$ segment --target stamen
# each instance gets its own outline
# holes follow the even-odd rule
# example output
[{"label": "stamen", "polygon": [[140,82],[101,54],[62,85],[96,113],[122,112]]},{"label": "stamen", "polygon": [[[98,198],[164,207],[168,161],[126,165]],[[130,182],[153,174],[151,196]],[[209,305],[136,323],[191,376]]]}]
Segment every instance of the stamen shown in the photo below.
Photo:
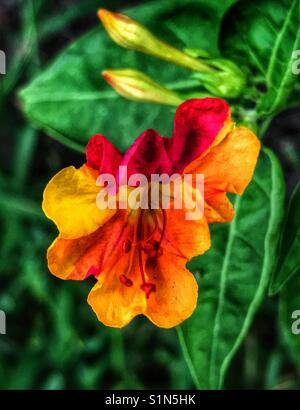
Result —
[{"label": "stamen", "polygon": [[[144,250],[143,245],[145,242],[143,239],[143,216],[144,212],[145,211],[141,210],[138,221],[137,231],[138,249],[138,258],[139,266],[142,282],[142,283],[140,287],[145,293],[146,294],[146,298],[148,299],[151,293],[156,291],[156,287],[154,283],[146,282],[145,271],[144,272],[143,258],[142,251]],[[155,225],[155,230],[157,226],[158,225]],[[152,240],[154,242],[158,242],[153,240]],[[152,247],[153,249],[153,244]]]},{"label": "stamen", "polygon": [[[158,221],[157,217],[156,212],[153,213],[155,226],[150,235],[146,238],[144,238],[144,228],[143,226],[144,210],[141,210],[139,216],[137,224],[136,236],[136,240],[133,242],[132,240],[128,239],[123,242],[123,251],[128,254],[132,249],[133,246],[137,246],[139,267],[142,283],[139,288],[145,292],[147,300],[151,293],[156,291],[156,285],[150,282],[147,282],[143,263],[143,251],[146,253],[148,258],[153,259],[160,257],[163,253],[163,248],[162,250],[161,243],[165,234],[167,219],[166,213],[164,209],[161,209],[162,215],[162,228],[159,240],[154,240],[153,237],[158,229]],[[119,277],[121,283],[128,287],[132,287],[133,283],[126,275],[122,274]]]},{"label": "stamen", "polygon": [[125,253],[129,253],[131,249],[132,245],[132,243],[130,239],[126,239],[128,240],[124,241],[123,246],[123,250]]},{"label": "stamen", "polygon": [[154,228],[148,238],[144,239],[144,242],[146,242],[150,241],[157,230],[158,226],[158,221],[157,216],[155,211],[153,214],[154,218],[154,222],[155,224]]},{"label": "stamen", "polygon": [[119,276],[120,282],[126,286],[129,287],[131,287],[133,284],[132,280],[130,280],[130,279],[126,277],[127,276],[123,274]]},{"label": "stamen", "polygon": [[163,209],[161,209],[163,218],[163,224],[162,228],[161,235],[159,242],[160,245],[164,237],[165,233],[166,226],[167,222],[167,218],[166,211]]},{"label": "stamen", "polygon": [[[143,251],[147,254],[149,258],[157,258],[163,255],[163,250],[161,246],[160,246],[165,234],[167,219],[166,213],[164,209],[161,209],[162,215],[162,228],[159,241],[151,239],[155,231],[153,231],[150,237],[145,240],[142,241],[143,245]],[[157,229],[158,225],[158,223],[156,213],[154,213],[156,223],[155,224],[155,230]]]},{"label": "stamen", "polygon": [[155,240],[151,240],[150,242],[146,243],[143,247],[144,252],[148,255],[149,258],[155,258],[161,256],[163,253],[163,251],[160,245],[159,241]]},{"label": "stamen", "polygon": [[156,232],[158,227],[158,222],[157,217],[155,212],[154,215],[154,221],[155,225],[152,231],[149,236],[145,239],[142,239],[138,241],[132,243],[133,246],[136,246],[140,244],[140,243],[145,244],[151,240],[153,236]]},{"label": "stamen", "polygon": [[138,246],[138,251],[139,265],[141,276],[143,284],[146,283],[145,277],[144,266],[143,268],[142,251],[142,247],[140,243]]}]

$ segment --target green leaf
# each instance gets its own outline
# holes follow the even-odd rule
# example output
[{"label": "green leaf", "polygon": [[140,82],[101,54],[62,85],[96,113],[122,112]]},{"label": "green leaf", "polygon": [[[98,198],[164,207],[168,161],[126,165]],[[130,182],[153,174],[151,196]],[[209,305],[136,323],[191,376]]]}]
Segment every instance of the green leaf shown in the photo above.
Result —
[{"label": "green leaf", "polygon": [[284,106],[297,80],[297,76],[293,74],[292,67],[294,62],[293,51],[300,48],[300,0],[282,0],[274,5],[274,0],[253,0],[246,5],[243,1],[233,7],[224,24],[222,35],[222,48],[227,55],[234,57],[248,68],[252,67],[253,72],[263,76],[263,80],[267,86],[267,91],[260,100],[258,106],[259,113],[265,115],[274,113]]},{"label": "green leaf", "polygon": [[270,293],[273,294],[279,292],[283,285],[296,273],[300,275],[300,251],[299,253],[300,245],[300,181],[299,181],[294,191],[290,201],[285,227],[282,236],[278,262],[272,281],[270,288]]},{"label": "green leaf", "polygon": [[[165,26],[173,33],[175,37],[181,40],[181,45],[184,44],[191,48],[199,49],[200,48],[204,49],[212,56],[217,56],[220,54],[219,45],[219,33],[221,26],[222,19],[229,8],[239,0],[227,0],[223,1],[215,0],[206,1],[208,0],[189,1],[187,6],[186,4],[182,4],[181,8],[177,8],[164,22]],[[203,50],[201,54],[203,55]]]},{"label": "green leaf", "polygon": [[265,295],[274,263],[275,255],[283,213],[284,193],[284,185],[282,173],[278,160],[270,150],[266,149],[261,153],[253,179],[243,195],[235,198],[234,202],[235,210],[235,218],[230,224],[216,224],[211,226],[212,248],[204,255],[194,258],[189,262],[188,267],[192,272],[200,274],[198,306],[191,318],[178,328],[180,339],[186,358],[195,381],[200,388],[209,389],[219,388],[223,386],[225,374],[233,357],[243,340],[250,326],[254,316]]},{"label": "green leaf", "polygon": [[[299,376],[300,374],[300,334],[298,333],[300,329],[299,317],[300,309],[300,273],[297,273],[287,282],[280,293],[280,307],[279,312],[281,329],[285,340],[290,350],[291,355],[294,360]],[[294,313],[295,311],[298,311],[298,314]],[[297,333],[294,333],[296,329]],[[298,323],[295,322],[298,320]]]},{"label": "green leaf", "polygon": [[[120,98],[101,78],[101,70],[108,68],[133,68],[143,71],[160,82],[175,88],[177,82],[188,77],[188,71],[148,56],[120,48],[111,41],[100,24],[98,27],[88,33],[70,46],[40,75],[19,94],[24,112],[33,123],[64,144],[82,151],[88,139],[94,134],[99,132],[105,135],[123,151],[127,148],[138,135],[147,128],[155,128],[163,134],[170,135],[172,127],[173,114],[168,107],[149,104],[141,104]],[[183,48],[188,47],[210,48],[217,52],[217,34],[223,14],[236,0],[213,0],[208,7],[205,0],[160,0],[147,3],[124,12],[148,26],[156,34],[166,41]],[[208,11],[211,28],[207,31],[207,25]]]}]

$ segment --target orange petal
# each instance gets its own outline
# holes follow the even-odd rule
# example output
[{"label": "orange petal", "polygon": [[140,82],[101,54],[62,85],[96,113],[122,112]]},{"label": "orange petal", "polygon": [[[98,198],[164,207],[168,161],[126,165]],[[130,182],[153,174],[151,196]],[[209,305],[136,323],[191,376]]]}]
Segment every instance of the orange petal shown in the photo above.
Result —
[{"label": "orange petal", "polygon": [[204,180],[205,186],[223,191],[230,192],[238,194],[242,194],[252,178],[261,146],[260,142],[254,133],[250,130],[246,128],[236,128],[231,132],[217,145],[212,148],[204,157],[197,159],[185,169],[185,173],[191,173],[195,172],[204,174]]},{"label": "orange petal", "polygon": [[232,220],[234,216],[234,210],[233,206],[227,196],[225,192],[213,190],[209,191],[207,188],[205,198],[205,216],[208,223],[228,222]]},{"label": "orange petal", "polygon": [[233,208],[225,193],[229,192],[241,195],[249,183],[253,175],[261,146],[260,142],[253,132],[246,128],[236,128],[203,156],[195,160],[185,169],[185,173],[195,173],[204,174],[205,196],[206,205],[205,208],[205,215],[209,223],[214,222],[223,222],[230,221],[233,217]]},{"label": "orange petal", "polygon": [[162,246],[165,251],[171,254],[174,254],[183,258],[182,265],[184,266],[189,259],[195,256],[202,254],[209,249],[211,245],[209,228],[205,217],[201,217],[201,219],[193,220],[186,220],[186,213],[191,211],[184,209],[170,209],[165,210],[166,220],[166,229],[164,239],[162,242]]},{"label": "orange petal", "polygon": [[145,315],[156,325],[163,328],[170,328],[179,324],[189,317],[193,312],[197,304],[198,286],[194,277],[187,269],[182,266],[182,261],[180,257],[169,254],[155,260],[148,260],[146,268],[150,282],[154,283],[156,287],[156,291],[151,293],[147,302],[147,308]]},{"label": "orange petal", "polygon": [[67,239],[57,238],[53,243],[48,250],[48,267],[52,274],[63,279],[81,280],[86,278],[91,272],[99,274],[114,265],[120,256],[124,253],[123,249],[123,245],[126,240],[133,237],[134,233],[134,213],[124,210],[119,210],[106,224],[95,232],[91,234],[78,239]]},{"label": "orange petal", "polygon": [[47,217],[55,222],[59,230],[61,237],[72,239],[85,236],[95,231],[106,222],[115,214],[116,210],[110,209],[100,210],[96,204],[96,198],[100,188],[96,185],[97,171],[93,170],[84,164],[79,170],[72,166],[65,168],[53,177],[45,188],[43,202],[43,209]]},{"label": "orange petal", "polygon": [[[108,271],[104,272],[99,278],[99,280],[90,293],[88,297],[88,302],[96,314],[99,321],[108,326],[120,328],[128,324],[136,315],[141,314],[146,310],[146,300],[144,292],[140,288],[140,280],[138,268],[138,264],[136,255],[135,253],[131,268],[128,267],[128,257],[121,257],[117,263]],[[124,275],[132,282],[132,286],[127,286],[120,281],[120,275]]]},{"label": "orange petal", "polygon": [[[175,326],[190,316],[196,306],[198,286],[194,277],[185,267],[187,260],[191,257],[202,253],[208,249],[210,245],[209,229],[205,217],[198,220],[185,220],[185,210],[170,209],[165,211],[167,219],[164,238],[161,244],[163,252],[159,258],[149,258],[143,253],[143,261],[146,262],[145,271],[147,281],[154,284],[156,288],[156,292],[152,292],[147,300],[145,294],[141,289],[142,280],[138,263],[137,249],[131,252],[133,260],[129,263],[128,256],[118,252],[118,258],[110,268],[105,270],[99,277],[99,281],[92,290],[87,301],[92,307],[100,321],[106,325],[116,327],[122,327],[129,323],[133,317],[139,314],[144,314],[158,326],[167,328]],[[126,287],[119,281],[122,274],[132,281],[132,286]],[[161,226],[162,211],[158,210],[157,215]],[[152,227],[148,227],[149,231],[152,231]],[[153,221],[153,217],[149,218]]]},{"label": "orange petal", "polygon": [[165,210],[166,226],[164,236],[161,244],[163,251],[160,257],[147,259],[145,268],[148,282],[155,284],[155,292],[151,292],[147,301],[147,308],[145,315],[154,323],[160,327],[169,328],[177,325],[189,317],[192,313],[196,306],[197,301],[198,285],[193,275],[187,270],[185,266],[187,262],[191,257],[204,253],[210,246],[210,235],[208,226],[205,216],[197,220],[186,220],[186,209],[169,209]]}]

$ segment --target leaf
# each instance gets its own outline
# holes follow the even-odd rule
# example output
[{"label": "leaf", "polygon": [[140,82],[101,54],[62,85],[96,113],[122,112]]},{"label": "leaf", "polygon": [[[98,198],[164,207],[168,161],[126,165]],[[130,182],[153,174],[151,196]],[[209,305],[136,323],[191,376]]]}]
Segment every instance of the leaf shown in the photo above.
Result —
[{"label": "leaf", "polygon": [[297,80],[297,76],[293,74],[292,67],[294,62],[293,51],[300,48],[300,0],[282,0],[275,5],[273,0],[253,0],[246,5],[242,1],[232,8],[230,13],[225,20],[222,32],[222,49],[229,57],[234,57],[241,62],[248,68],[252,66],[252,71],[262,75],[267,87],[267,92],[260,100],[258,106],[259,113],[265,115],[274,113],[284,106]]},{"label": "leaf", "polygon": [[239,0],[227,0],[221,2],[218,0],[190,1],[188,6],[183,4],[181,8],[176,9],[165,22],[166,27],[171,30],[174,35],[184,44],[191,48],[201,48],[209,52],[209,55],[216,56],[220,55],[219,46],[219,33],[222,20],[224,15],[229,8]]},{"label": "leaf", "polygon": [[188,363],[195,381],[200,388],[209,389],[222,388],[225,374],[232,359],[247,333],[256,312],[266,292],[273,267],[283,212],[284,194],[284,185],[282,173],[278,160],[270,150],[266,149],[261,153],[253,179],[243,195],[234,199],[235,212],[235,218],[230,224],[212,224],[212,247],[206,254],[192,259],[188,264],[188,268],[194,273],[200,272],[198,305],[192,317],[179,327],[179,336]]},{"label": "leaf", "polygon": [[[299,318],[300,301],[300,273],[297,273],[287,282],[280,293],[280,307],[279,311],[280,325],[284,338],[284,339],[288,346],[293,359],[300,376],[300,336],[299,332],[300,328]],[[298,331],[296,335],[295,330]],[[295,327],[297,329],[292,329]],[[298,323],[295,322],[298,320]]]},{"label": "leaf", "polygon": [[290,278],[297,273],[300,275],[300,198],[300,181],[299,181],[292,195],[290,202],[284,230],[282,234],[278,263],[270,286],[270,294],[274,294],[280,291],[282,287],[288,280]]},{"label": "leaf", "polygon": [[[188,71],[148,56],[120,48],[111,41],[100,24],[98,27],[88,33],[70,46],[40,75],[20,93],[21,104],[24,112],[33,123],[64,144],[76,149],[83,151],[83,147],[92,135],[99,132],[105,135],[123,151],[127,148],[138,135],[147,128],[155,128],[163,134],[170,135],[172,126],[173,114],[168,107],[149,104],[141,104],[121,98],[105,83],[100,74],[104,68],[133,68],[143,71],[160,82],[172,87],[179,81],[188,77]],[[124,12],[148,26],[156,34],[172,44],[182,47],[210,47],[217,52],[217,31],[223,15],[235,0],[211,1],[209,8],[204,0],[157,0],[131,9]],[[207,16],[207,11],[211,12],[209,20],[214,28],[206,32],[207,24],[203,21]],[[199,19],[191,18],[191,11],[199,14]],[[174,23],[180,18],[180,25],[174,29]]]}]

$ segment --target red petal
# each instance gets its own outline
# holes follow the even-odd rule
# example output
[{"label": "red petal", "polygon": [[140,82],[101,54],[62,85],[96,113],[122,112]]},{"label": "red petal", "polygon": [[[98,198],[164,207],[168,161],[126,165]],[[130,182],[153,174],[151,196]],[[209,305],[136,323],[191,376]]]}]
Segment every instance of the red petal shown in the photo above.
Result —
[{"label": "red petal", "polygon": [[122,155],[114,145],[107,139],[101,134],[97,134],[90,139],[87,145],[86,150],[86,156],[88,165],[93,168],[99,170],[100,173],[109,173],[115,175],[118,171],[118,167],[122,159]]},{"label": "red petal", "polygon": [[230,119],[230,108],[224,100],[217,98],[205,98],[203,99],[191,99],[184,102],[177,108],[174,121],[173,138],[165,140],[166,149],[176,168],[173,172],[180,172],[192,161],[208,149],[224,126],[226,121]]},{"label": "red petal", "polygon": [[135,141],[127,151],[124,156],[121,165],[123,166],[127,166],[127,174],[129,178],[131,174],[139,173],[143,174],[149,178],[153,174],[160,174],[165,173],[170,174],[172,170],[172,163],[166,152],[163,138],[155,131],[151,129],[148,129],[141,134]]}]

